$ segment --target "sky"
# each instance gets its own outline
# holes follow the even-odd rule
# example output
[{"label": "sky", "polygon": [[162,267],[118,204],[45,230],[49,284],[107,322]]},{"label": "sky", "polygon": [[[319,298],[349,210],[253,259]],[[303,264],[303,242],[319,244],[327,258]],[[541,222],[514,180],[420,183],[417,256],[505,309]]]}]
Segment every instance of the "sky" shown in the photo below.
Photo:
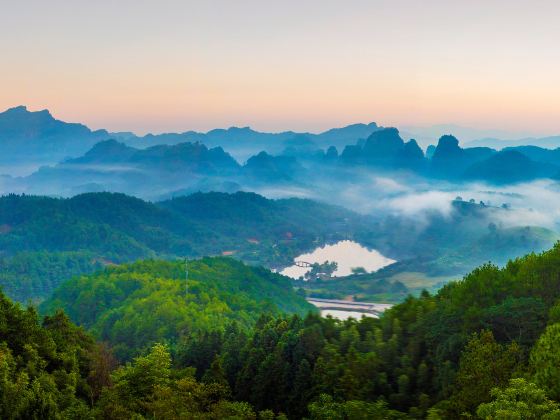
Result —
[{"label": "sky", "polygon": [[314,132],[351,123],[375,121],[384,126],[425,126],[450,123],[480,129],[497,129],[525,135],[560,134],[560,24],[560,1],[475,0],[335,0],[152,0],[64,0],[0,0],[0,109],[26,104],[30,110],[48,109],[59,119],[82,122],[91,127],[139,133],[212,129],[216,127],[247,126],[266,131],[298,130]]}]

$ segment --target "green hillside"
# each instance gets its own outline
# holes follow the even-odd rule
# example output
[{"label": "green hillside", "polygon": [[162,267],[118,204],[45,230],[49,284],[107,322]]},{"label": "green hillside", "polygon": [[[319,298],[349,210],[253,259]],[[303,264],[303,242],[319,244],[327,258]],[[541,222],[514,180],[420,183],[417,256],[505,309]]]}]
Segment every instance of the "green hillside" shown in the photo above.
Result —
[{"label": "green hillside", "polygon": [[[560,243],[551,250],[512,260],[503,269],[486,263],[458,281],[451,282],[434,295],[425,292],[391,308],[380,318],[340,321],[311,314],[301,317],[309,307],[292,289],[284,277],[225,258],[207,258],[192,262],[189,294],[185,294],[183,262],[146,261],[117,267],[66,282],[42,308],[47,311],[63,305],[72,317],[106,345],[97,344],[60,311],[40,322],[34,309],[23,309],[0,294],[0,413],[3,418],[126,418],[276,419],[311,419],[315,420],[340,419],[558,419],[560,415]],[[119,368],[111,352],[124,359],[143,353]],[[282,314],[283,309],[297,314]]]},{"label": "green hillside", "polygon": [[155,204],[122,194],[102,193],[89,193],[66,199],[11,195],[0,197],[0,286],[9,296],[20,301],[41,300],[48,296],[58,284],[74,275],[93,272],[103,266],[156,257],[173,259],[179,256],[197,257],[226,254],[253,264],[278,267],[288,264],[297,255],[312,248],[315,244],[344,239],[348,232],[365,229],[367,225],[362,217],[342,208],[299,199],[270,200],[253,193],[222,194],[218,193],[198,194]]},{"label": "green hillside", "polygon": [[[399,262],[370,276],[325,284],[310,291],[316,295],[342,297],[350,294],[369,299],[379,298],[400,301],[409,291],[416,293],[425,287],[431,289],[442,283],[442,275],[456,279],[487,260],[503,265],[510,257],[549,248],[558,236],[549,229],[530,226],[507,227],[500,222],[512,210],[459,200],[453,200],[451,214],[427,213],[422,219],[384,215],[361,215],[340,207],[305,199],[289,199],[271,200],[256,194],[239,192],[234,194],[216,193],[198,193],[161,202],[153,203],[118,193],[88,193],[65,199],[19,195],[0,196],[0,286],[7,295],[21,302],[39,302],[48,297],[60,283],[76,275],[91,273],[105,266],[152,258],[173,260],[179,257],[229,256],[253,265],[261,265],[271,269],[280,269],[292,264],[294,258],[317,247],[346,239],[352,239]],[[420,273],[412,287],[394,283],[403,276],[410,278],[414,273]]]},{"label": "green hillside", "polygon": [[151,260],[108,268],[96,274],[75,278],[63,284],[41,307],[42,312],[52,313],[57,309],[63,309],[73,321],[93,332],[96,337],[111,344],[119,358],[127,359],[146,349],[156,342],[169,342],[174,348],[181,339],[187,339],[194,334],[222,331],[233,322],[245,330],[252,326],[261,314],[296,313],[303,316],[314,308],[295,292],[287,278],[258,267],[251,267],[233,259],[218,257],[206,258],[189,262],[189,281],[185,283],[185,266],[183,261],[174,262]]}]

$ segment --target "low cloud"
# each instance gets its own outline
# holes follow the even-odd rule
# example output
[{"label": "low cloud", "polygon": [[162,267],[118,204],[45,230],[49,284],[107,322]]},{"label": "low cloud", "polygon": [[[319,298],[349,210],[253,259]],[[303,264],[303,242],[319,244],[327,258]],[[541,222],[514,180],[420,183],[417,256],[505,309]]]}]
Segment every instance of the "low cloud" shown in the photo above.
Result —
[{"label": "low cloud", "polygon": [[423,192],[406,194],[401,196],[382,201],[389,211],[407,216],[415,216],[420,213],[437,211],[446,216],[450,214],[452,210],[452,201],[455,197],[453,193],[434,190]]}]

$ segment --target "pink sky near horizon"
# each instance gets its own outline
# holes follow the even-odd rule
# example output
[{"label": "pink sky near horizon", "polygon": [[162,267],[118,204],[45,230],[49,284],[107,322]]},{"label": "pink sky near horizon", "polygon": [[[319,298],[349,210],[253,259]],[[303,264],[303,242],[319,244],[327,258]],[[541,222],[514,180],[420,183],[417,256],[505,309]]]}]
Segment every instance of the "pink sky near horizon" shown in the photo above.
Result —
[{"label": "pink sky near horizon", "polygon": [[560,50],[556,45],[560,35],[560,3],[545,0],[540,2],[505,0],[470,1],[336,0],[310,0],[271,2],[253,0],[225,1],[133,0],[85,2],[25,0],[4,5],[0,21],[3,35],[0,39],[0,109],[23,104],[34,110],[49,108],[56,118],[84,123],[93,128],[147,132],[206,130],[217,127],[246,126],[269,131],[318,131],[359,121],[399,126],[451,123],[483,129],[494,128],[540,135],[560,133]]}]

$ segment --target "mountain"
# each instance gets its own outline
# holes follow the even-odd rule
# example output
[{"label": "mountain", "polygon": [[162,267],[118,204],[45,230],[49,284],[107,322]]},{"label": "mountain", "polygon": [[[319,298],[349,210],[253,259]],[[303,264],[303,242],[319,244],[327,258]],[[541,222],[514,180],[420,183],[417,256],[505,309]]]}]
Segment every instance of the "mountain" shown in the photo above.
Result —
[{"label": "mountain", "polygon": [[461,139],[461,143],[463,147],[482,147],[499,148],[494,144],[482,142],[478,143],[478,139],[488,139],[492,138],[507,141],[525,136],[528,133],[520,132],[512,132],[504,130],[494,129],[480,129],[453,124],[438,124],[429,126],[410,126],[404,125],[400,127],[402,134],[408,138],[414,138],[424,147],[434,143],[443,135],[452,133],[456,137]]},{"label": "mountain", "polygon": [[125,163],[131,159],[134,154],[138,152],[138,150],[113,139],[109,139],[96,144],[82,156],[72,159],[68,159],[61,163],[66,164],[103,164],[107,163],[111,164],[124,162]]},{"label": "mountain", "polygon": [[257,155],[251,157],[243,168],[243,174],[255,180],[260,183],[270,184],[283,183],[293,181],[299,176],[303,175],[305,171],[296,158],[289,156],[272,156],[265,152],[262,152]]},{"label": "mountain", "polygon": [[28,164],[38,164],[58,162],[68,157],[81,155],[95,144],[101,140],[109,138],[108,132],[104,130],[93,131],[81,124],[73,123],[68,123],[55,119],[47,110],[31,112],[24,106],[19,106],[0,113],[0,144],[3,152],[0,156],[0,164],[12,164],[20,162]]},{"label": "mountain", "polygon": [[422,170],[425,164],[424,154],[414,139],[405,143],[396,128],[383,128],[372,133],[365,141],[359,142],[355,145],[346,146],[340,156],[340,160],[343,164],[350,165],[364,165],[374,167],[389,169],[405,169]]},{"label": "mountain", "polygon": [[234,192],[240,190],[272,191],[280,186],[300,189],[305,194],[315,196],[326,188],[331,188],[330,194],[336,194],[342,180],[362,182],[364,173],[385,174],[459,182],[474,180],[503,185],[543,178],[556,178],[560,173],[556,152],[534,147],[510,148],[528,159],[522,172],[515,172],[514,165],[522,163],[519,155],[508,153],[494,157],[497,152],[493,149],[481,147],[461,148],[458,139],[451,135],[442,136],[429,159],[424,154],[414,139],[404,142],[396,128],[379,128],[367,138],[345,147],[339,156],[334,145],[327,148],[327,152],[314,148],[314,142],[304,135],[286,143],[288,147],[280,154],[274,155],[263,151],[250,157],[243,166],[221,147],[209,148],[201,143],[180,143],[172,145],[160,145],[139,149],[111,139],[96,144],[82,156],[66,160],[54,166],[44,166],[29,176],[16,178],[5,177],[1,179],[4,189],[17,192],[71,196],[85,192],[116,191],[154,200],[202,191]]},{"label": "mountain", "polygon": [[[171,418],[274,418],[275,413],[285,413],[289,418],[340,419],[475,418],[521,418],[557,418],[560,413],[560,390],[557,379],[560,344],[560,244],[545,252],[516,258],[501,268],[487,263],[467,274],[462,280],[450,282],[433,295],[426,291],[386,310],[379,318],[364,317],[344,322],[310,313],[304,318],[298,315],[310,308],[284,277],[225,258],[205,258],[189,263],[189,283],[185,283],[185,262],[144,261],[112,268],[66,282],[40,309],[51,314],[40,323],[35,309],[23,309],[0,294],[0,329],[3,339],[3,375],[0,379],[4,398],[0,399],[0,412],[25,418],[41,417],[47,397],[49,413],[66,417],[123,418],[146,417]],[[58,308],[64,308],[83,328],[76,327]],[[134,360],[118,368],[112,352],[122,360]],[[94,343],[92,335],[106,343]]]},{"label": "mountain", "polygon": [[517,139],[508,139],[489,137],[481,138],[467,142],[464,146],[471,147],[490,147],[499,150],[510,147],[529,146],[534,146],[551,149],[555,149],[560,147],[560,136],[550,136],[546,137],[528,137]]},{"label": "mountain", "polygon": [[112,133],[116,139],[135,147],[147,147],[157,144],[174,144],[188,142],[200,142],[209,147],[222,147],[238,160],[245,161],[251,156],[263,151],[272,154],[280,154],[285,148],[310,144],[317,149],[325,149],[331,146],[342,148],[347,145],[355,143],[360,139],[364,139],[379,128],[375,122],[367,124],[354,124],[339,128],[334,128],[318,134],[305,132],[301,133],[290,131],[275,133],[260,132],[247,127],[231,127],[227,129],[214,129],[205,133],[190,131],[182,133],[149,134],[142,137],[133,136],[128,133]]},{"label": "mountain", "polygon": [[67,159],[77,157],[85,153],[97,143],[104,140],[113,139],[136,149],[150,148],[157,145],[166,145],[170,146],[187,143],[202,143],[209,149],[220,147],[242,162],[262,151],[272,154],[281,154],[287,147],[300,147],[300,141],[312,146],[313,150],[326,149],[332,145],[340,149],[347,145],[355,143],[360,139],[364,139],[379,128],[376,123],[362,124],[354,124],[344,127],[330,129],[318,134],[305,132],[301,133],[290,131],[275,133],[260,132],[247,127],[231,127],[227,129],[214,129],[205,133],[192,131],[176,133],[148,134],[144,136],[138,136],[131,132],[120,132],[110,133],[105,130],[92,131],[84,125],[75,123],[68,123],[55,119],[47,110],[31,112],[24,106],[18,106],[0,113],[0,144],[4,152],[0,158],[0,164],[5,168],[1,172],[13,175],[27,174],[40,165],[51,165]]},{"label": "mountain", "polygon": [[560,148],[553,149],[549,149],[536,146],[518,146],[514,147],[507,147],[501,150],[506,151],[515,151],[521,153],[532,160],[532,161],[545,163],[550,164],[556,164],[560,163]]},{"label": "mountain", "polygon": [[464,178],[474,180],[483,180],[495,184],[507,184],[532,180],[539,176],[543,169],[535,162],[520,152],[513,150],[507,150],[495,153],[487,159],[472,164],[464,173]]},{"label": "mountain", "polygon": [[360,139],[366,139],[374,132],[382,128],[374,122],[366,124],[354,124],[339,128],[334,128],[316,135],[311,135],[311,138],[315,143],[324,148],[330,146],[334,146],[338,148],[342,148],[347,145],[354,143]]},{"label": "mountain", "polygon": [[[404,273],[414,273],[419,278],[462,274],[488,259],[501,263],[514,255],[543,249],[553,244],[557,236],[549,230],[532,226],[502,227],[500,220],[507,217],[512,210],[461,201],[453,201],[453,210],[448,216],[435,211],[424,215],[421,224],[416,218],[400,217],[390,215],[362,216],[340,207],[303,199],[270,200],[253,193],[224,194],[215,192],[194,194],[154,203],[121,194],[109,193],[88,193],[65,199],[34,196],[9,195],[0,198],[0,286],[10,296],[20,301],[45,299],[63,281],[73,276],[94,271],[103,267],[148,258],[198,257],[212,255],[228,255],[251,264],[277,269],[291,265],[295,257],[323,245],[351,239],[398,261],[390,270],[380,271],[378,279],[393,281]],[[346,294],[361,294],[359,288]]]},{"label": "mountain", "polygon": [[431,175],[438,177],[457,181],[466,180],[473,180],[482,181],[496,185],[503,185],[535,180],[541,178],[555,178],[560,172],[560,167],[558,163],[559,151],[545,149],[534,146],[523,146],[506,148],[498,152],[496,150],[484,147],[461,148],[457,139],[449,134],[440,138],[438,145],[435,149],[431,158]]},{"label": "mountain", "polygon": [[342,419],[481,418],[485,419],[556,418],[560,415],[560,388],[558,384],[558,356],[560,333],[558,300],[560,296],[560,247],[556,246],[543,254],[532,254],[512,260],[503,268],[488,264],[479,267],[460,280],[452,282],[433,295],[425,291],[417,298],[410,297],[404,302],[384,312],[380,319],[364,318],[346,322],[337,322],[327,318],[309,317],[301,321],[287,318],[273,319],[258,324],[249,338],[237,340],[231,334],[223,345],[214,347],[219,360],[240,361],[228,373],[235,395],[259,408],[287,412],[291,418]]},{"label": "mountain", "polygon": [[189,187],[196,192],[198,183],[207,183],[210,178],[214,185],[240,174],[241,167],[236,160],[219,147],[209,149],[205,145],[198,143],[182,143],[174,145],[160,145],[142,149],[137,149],[113,140],[107,140],[97,144],[82,157],[66,160],[52,167],[43,167],[28,177],[14,181],[24,192],[70,196],[78,193],[103,190],[125,192],[146,197],[160,196],[166,193]]},{"label": "mountain", "polygon": [[461,178],[465,170],[474,163],[489,157],[495,152],[491,149],[483,148],[464,149],[459,146],[459,141],[453,135],[445,135],[440,138],[437,146],[431,158],[431,168],[432,174],[438,177],[449,178]]},{"label": "mountain", "polygon": [[147,171],[176,172],[199,174],[231,174],[239,170],[239,164],[220,147],[210,149],[199,143],[182,143],[174,145],[158,145],[143,149],[136,149],[114,140],[108,140],[97,144],[82,157],[67,160],[60,164],[69,167],[73,165],[104,164],[122,163],[127,164],[137,170]]}]

